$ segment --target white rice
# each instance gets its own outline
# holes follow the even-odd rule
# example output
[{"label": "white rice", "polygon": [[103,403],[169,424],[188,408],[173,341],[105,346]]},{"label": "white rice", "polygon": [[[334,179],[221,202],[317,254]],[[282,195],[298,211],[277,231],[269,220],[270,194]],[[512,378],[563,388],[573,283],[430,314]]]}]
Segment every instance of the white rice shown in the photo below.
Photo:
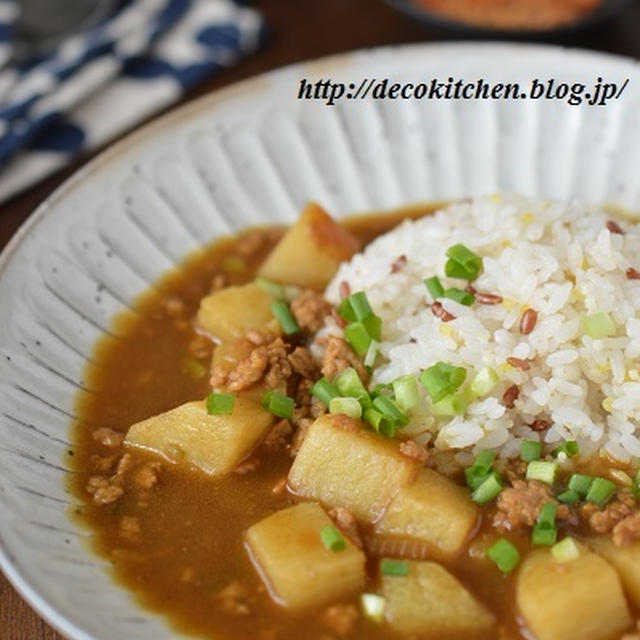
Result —
[{"label": "white rice", "polygon": [[[483,367],[492,367],[502,379],[489,395],[471,404],[464,415],[451,418],[433,418],[427,398],[412,414],[406,431],[421,443],[432,442],[440,450],[463,450],[467,455],[489,447],[509,457],[519,455],[522,438],[539,439],[542,435],[527,427],[537,419],[546,419],[553,424],[541,437],[550,445],[569,439],[578,441],[583,456],[601,451],[623,462],[640,455],[640,281],[626,278],[628,267],[640,268],[640,226],[627,220],[618,220],[626,235],[611,233],[606,224],[613,214],[578,204],[569,205],[522,198],[496,196],[454,205],[417,221],[407,221],[380,237],[342,266],[326,292],[330,302],[339,303],[339,284],[345,280],[353,291],[365,290],[373,309],[384,320],[380,355],[371,383],[388,382],[402,375],[417,373],[439,361],[466,367],[468,381]],[[483,272],[473,284],[477,290],[503,296],[503,304],[465,306],[444,298],[442,306],[457,318],[445,324],[430,311],[431,298],[422,280],[437,274],[445,286],[465,286],[461,281],[444,277],[445,250],[459,242],[483,257]],[[601,310],[610,314],[616,326],[616,337],[595,340],[584,334],[581,318]],[[532,334],[522,335],[519,329],[520,318],[528,307],[536,310],[539,318]],[[506,409],[501,400],[505,390],[515,383],[521,391],[513,409]],[[524,372],[505,363],[508,357],[522,358],[531,362],[530,370]],[[406,255],[407,263],[398,273],[390,273],[390,264],[401,255]]]}]

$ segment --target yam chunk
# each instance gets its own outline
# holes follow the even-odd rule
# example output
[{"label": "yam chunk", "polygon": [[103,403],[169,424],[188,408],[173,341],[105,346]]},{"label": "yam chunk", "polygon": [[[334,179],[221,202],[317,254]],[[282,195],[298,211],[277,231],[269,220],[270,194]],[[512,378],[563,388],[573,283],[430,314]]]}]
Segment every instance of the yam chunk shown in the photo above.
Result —
[{"label": "yam chunk", "polygon": [[382,576],[382,592],[386,600],[386,609],[385,613],[387,621],[394,629],[406,634],[429,634],[429,637],[438,637],[452,633],[471,633],[489,629],[494,623],[494,616],[472,596],[450,573],[437,563],[410,561],[409,566],[409,574],[405,576]]},{"label": "yam chunk", "polygon": [[223,474],[233,469],[242,459],[246,457],[266,434],[274,421],[274,416],[261,407],[258,399],[247,394],[236,396],[233,413],[229,415],[208,415],[204,401],[189,402],[169,411],[137,423],[131,426],[125,439],[126,444],[151,450],[173,461],[182,461],[196,466],[213,475]]},{"label": "yam chunk", "polygon": [[441,555],[450,556],[459,552],[468,538],[477,521],[479,510],[471,500],[468,491],[432,469],[424,469],[413,484],[402,488],[391,501],[384,514],[375,527],[375,534],[384,538],[406,539],[416,543],[424,543],[427,548]]},{"label": "yam chunk", "polygon": [[303,503],[274,513],[250,528],[245,535],[251,555],[267,584],[274,599],[280,604],[291,609],[299,609],[332,601],[354,593],[363,587],[365,582],[365,554],[345,538],[346,548],[338,551],[327,549],[321,539],[320,532],[326,525],[334,525],[323,509],[317,503]]},{"label": "yam chunk", "polygon": [[271,311],[273,300],[270,295],[254,283],[250,283],[240,286],[231,286],[220,290],[202,299],[196,318],[196,325],[219,341],[225,341],[244,336],[248,331],[255,330],[270,333],[275,336],[281,335],[282,331],[279,323]]},{"label": "yam chunk", "polygon": [[367,521],[375,521],[400,488],[409,484],[418,473],[419,463],[400,454],[396,443],[383,438],[374,432],[365,429],[363,423],[339,414],[325,414],[317,419],[310,427],[289,473],[289,486],[298,495],[319,501],[332,507],[345,507],[358,518]]},{"label": "yam chunk", "polygon": [[590,547],[612,565],[619,575],[622,582],[623,587],[629,598],[635,606],[640,606],[640,542],[636,542],[627,546],[616,546],[610,536],[600,536],[598,537],[590,538],[586,541]]},{"label": "yam chunk", "polygon": [[577,559],[565,563],[555,560],[548,549],[539,549],[532,552],[522,564],[517,582],[517,604],[527,626],[537,640],[593,640],[606,640],[617,636],[630,626],[632,622],[619,579],[614,569],[600,556],[585,549]]},{"label": "yam chunk", "polygon": [[306,207],[294,225],[292,225],[264,262],[259,271],[260,276],[281,283],[295,285],[320,291],[326,287],[337,271],[340,263],[351,258],[359,249],[359,243],[349,232],[336,222],[318,204],[310,203]]}]

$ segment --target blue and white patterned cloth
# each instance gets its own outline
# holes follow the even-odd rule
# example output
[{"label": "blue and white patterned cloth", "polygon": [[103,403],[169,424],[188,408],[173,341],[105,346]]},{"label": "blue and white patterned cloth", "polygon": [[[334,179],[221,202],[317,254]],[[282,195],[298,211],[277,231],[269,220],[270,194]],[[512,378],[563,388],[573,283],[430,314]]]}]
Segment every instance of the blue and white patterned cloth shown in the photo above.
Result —
[{"label": "blue and white patterned cloth", "polygon": [[179,98],[185,91],[254,50],[261,41],[263,22],[258,13],[231,0],[129,0],[108,20],[86,32],[69,37],[51,55],[28,66],[13,64],[12,28],[17,18],[17,0],[0,0],[0,203],[66,164],[79,154],[91,151]]}]

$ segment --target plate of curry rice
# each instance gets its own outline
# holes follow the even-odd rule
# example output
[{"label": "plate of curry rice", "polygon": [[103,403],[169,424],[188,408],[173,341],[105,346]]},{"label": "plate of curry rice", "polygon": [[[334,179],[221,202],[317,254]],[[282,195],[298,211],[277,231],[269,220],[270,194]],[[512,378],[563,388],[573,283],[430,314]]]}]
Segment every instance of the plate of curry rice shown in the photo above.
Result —
[{"label": "plate of curry rice", "polygon": [[[89,163],[40,206],[0,256],[0,535],[0,568],[45,619],[71,640],[202,638],[208,640],[405,640],[635,640],[640,609],[640,223],[640,73],[634,61],[583,51],[525,45],[452,43],[361,51],[288,67],[215,92],[144,127]],[[532,80],[568,87],[563,99],[551,100],[343,100],[334,105],[297,98],[301,77],[312,83],[328,76],[340,81],[377,77],[405,83],[450,76],[527,87]],[[583,94],[599,80],[625,87],[624,96],[603,106],[586,105]]]}]

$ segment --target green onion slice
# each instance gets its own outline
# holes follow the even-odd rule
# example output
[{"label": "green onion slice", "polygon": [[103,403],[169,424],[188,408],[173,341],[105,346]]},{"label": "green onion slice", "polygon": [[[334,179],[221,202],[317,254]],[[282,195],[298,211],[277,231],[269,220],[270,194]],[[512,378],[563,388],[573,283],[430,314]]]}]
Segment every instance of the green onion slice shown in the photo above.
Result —
[{"label": "green onion slice", "polygon": [[533,545],[538,546],[551,546],[555,544],[557,539],[557,529],[555,526],[549,527],[544,527],[538,524],[533,527],[531,539]]},{"label": "green onion slice", "polygon": [[271,304],[271,311],[278,320],[282,328],[283,332],[287,335],[294,335],[300,331],[300,327],[292,314],[286,302],[280,300]]},{"label": "green onion slice", "polygon": [[526,480],[537,480],[550,485],[554,484],[558,463],[549,461],[536,460],[528,462],[526,473]]},{"label": "green onion slice", "polygon": [[362,406],[356,398],[350,397],[337,397],[331,399],[329,405],[329,412],[332,414],[343,414],[355,419],[362,417]]},{"label": "green onion slice", "polygon": [[568,489],[557,496],[558,501],[564,504],[573,504],[577,503],[580,499],[580,494],[572,489]]},{"label": "green onion slice", "polygon": [[475,396],[480,397],[485,396],[491,392],[495,386],[499,383],[500,379],[497,373],[492,369],[488,367],[485,367],[478,372],[473,379],[470,386],[471,391]]},{"label": "green onion slice", "polygon": [[520,560],[520,553],[516,547],[510,542],[502,537],[492,546],[488,549],[486,554],[497,566],[504,574],[508,574],[516,567]]},{"label": "green onion slice", "polygon": [[384,395],[378,395],[373,401],[373,407],[383,414],[390,421],[403,426],[408,423],[408,418],[400,409],[394,400]]},{"label": "green onion slice", "polygon": [[329,550],[335,552],[343,551],[347,548],[347,544],[344,538],[338,529],[333,525],[327,525],[320,530],[320,537],[325,547]]},{"label": "green onion slice", "polygon": [[396,402],[400,410],[405,412],[411,410],[421,402],[421,396],[416,376],[411,374],[396,379],[392,384],[393,389]]},{"label": "green onion slice", "polygon": [[371,399],[367,390],[361,380],[356,370],[352,367],[348,367],[339,373],[334,380],[334,384],[338,391],[340,396],[355,398],[362,403],[363,407],[367,408],[371,406]]},{"label": "green onion slice", "polygon": [[206,408],[209,415],[228,415],[233,413],[235,402],[235,397],[233,394],[217,393],[212,393],[207,397],[206,404]]},{"label": "green onion slice", "polygon": [[570,537],[566,537],[562,541],[558,542],[552,546],[551,551],[552,556],[558,561],[563,562],[569,562],[577,559],[581,553],[580,549],[574,538]]},{"label": "green onion slice", "polygon": [[389,438],[394,437],[399,429],[399,425],[388,418],[375,408],[367,408],[364,412],[363,417],[366,422],[371,425],[373,429],[382,435]]},{"label": "green onion slice", "polygon": [[553,457],[557,458],[559,454],[564,453],[568,458],[573,457],[579,453],[579,444],[575,441],[566,441],[560,446],[554,449],[552,453]]},{"label": "green onion slice", "polygon": [[471,306],[475,301],[475,296],[467,291],[457,288],[449,288],[444,291],[443,297],[453,300],[465,306]]},{"label": "green onion slice", "polygon": [[522,443],[521,452],[521,459],[528,462],[532,461],[539,460],[541,456],[543,446],[541,442],[532,440],[525,439]]},{"label": "green onion slice", "polygon": [[614,494],[616,492],[617,488],[616,484],[609,480],[601,477],[595,477],[586,496],[586,500],[597,504],[601,507],[605,505]]},{"label": "green onion slice", "polygon": [[464,414],[470,403],[470,398],[468,392],[467,394],[468,389],[464,389],[464,390],[451,394],[432,404],[431,409],[433,415],[438,416],[452,416]]},{"label": "green onion slice", "polygon": [[345,339],[351,346],[358,356],[362,357],[366,355],[373,340],[363,322],[358,321],[348,324],[344,329],[344,335]]},{"label": "green onion slice", "polygon": [[328,407],[332,398],[339,397],[340,393],[334,384],[329,381],[326,377],[323,377],[314,384],[311,389],[311,394],[320,400]]},{"label": "green onion slice", "polygon": [[633,479],[632,486],[632,492],[636,499],[640,499],[640,471],[638,471],[634,477]]},{"label": "green onion slice", "polygon": [[478,504],[486,504],[492,500],[502,491],[503,485],[499,475],[495,472],[489,474],[485,480],[472,492],[472,500]]},{"label": "green onion slice", "polygon": [[445,290],[438,277],[434,276],[423,281],[426,287],[434,301],[439,298],[443,297]]},{"label": "green onion slice", "polygon": [[454,393],[464,382],[466,378],[467,372],[464,367],[458,367],[442,362],[437,363],[426,369],[420,375],[420,381],[423,385],[430,396],[433,403],[437,403],[444,398]]},{"label": "green onion slice", "polygon": [[275,391],[271,390],[264,393],[262,397],[262,403],[263,407],[276,416],[287,419],[292,417],[295,404],[294,399]]},{"label": "green onion slice", "polygon": [[569,481],[568,486],[569,489],[575,491],[580,497],[584,498],[589,491],[593,482],[593,478],[590,476],[582,474],[572,474]]},{"label": "green onion slice", "polygon": [[464,244],[456,244],[448,249],[446,254],[449,259],[445,265],[445,274],[450,277],[462,278],[471,281],[475,280],[478,276],[482,267],[482,258],[470,250]]},{"label": "green onion slice", "polygon": [[598,312],[582,318],[582,324],[585,334],[594,339],[600,339],[615,336],[616,334],[616,327],[610,315],[605,312]]},{"label": "green onion slice", "polygon": [[262,277],[255,278],[255,283],[257,286],[276,300],[286,300],[286,292],[283,286]]},{"label": "green onion slice", "polygon": [[496,454],[489,450],[483,450],[478,455],[473,464],[465,470],[465,476],[469,487],[473,490],[477,489],[487,478],[491,470]]},{"label": "green onion slice", "polygon": [[400,576],[407,576],[409,572],[409,562],[405,560],[399,560],[384,558],[380,562],[380,571],[382,575],[399,577]]}]

